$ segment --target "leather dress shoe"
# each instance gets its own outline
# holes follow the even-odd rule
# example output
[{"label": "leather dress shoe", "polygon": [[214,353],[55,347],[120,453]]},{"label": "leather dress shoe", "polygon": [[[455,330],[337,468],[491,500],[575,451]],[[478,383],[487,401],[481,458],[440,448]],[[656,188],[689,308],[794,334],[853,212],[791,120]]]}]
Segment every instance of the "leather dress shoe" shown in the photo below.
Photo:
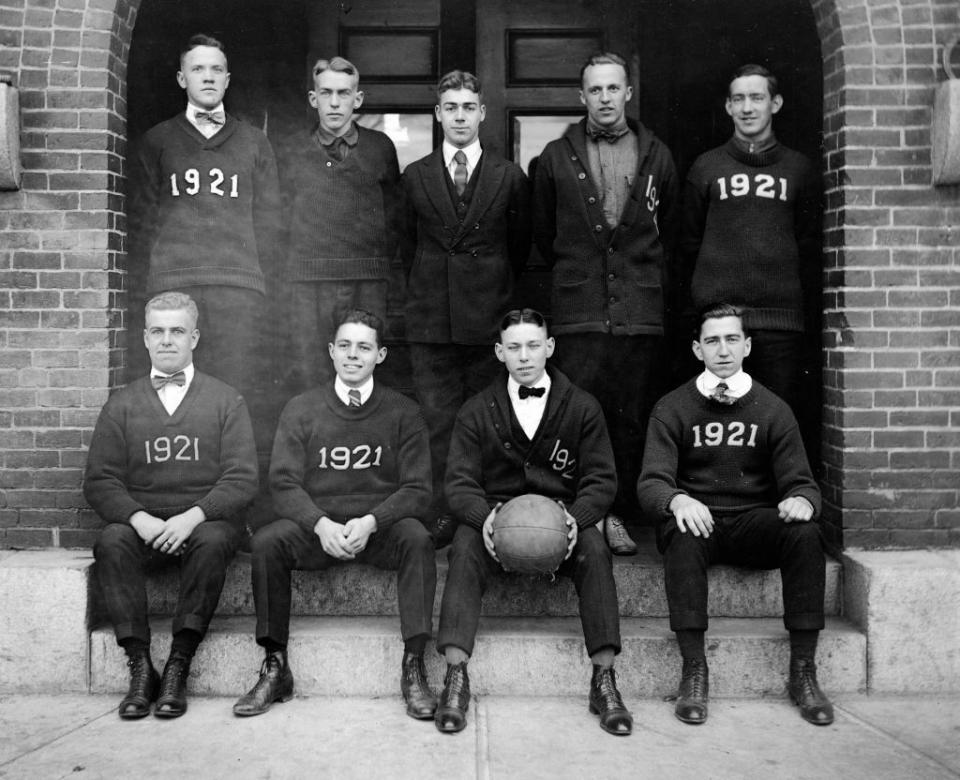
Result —
[{"label": "leather dress shoe", "polygon": [[791,699],[799,706],[801,715],[805,720],[815,725],[830,725],[834,720],[834,711],[831,703],[819,687],[816,676],[816,665],[812,659],[792,659],[790,663],[790,676],[788,690]]},{"label": "leather dress shoe", "polygon": [[589,709],[591,713],[599,715],[601,728],[608,733],[621,736],[631,735],[633,722],[632,716],[625,706],[617,687],[614,669],[610,667],[602,667],[594,665],[590,684]]},{"label": "leather dress shoe", "polygon": [[433,719],[437,708],[437,697],[428,684],[423,654],[404,653],[402,663],[401,690],[406,706],[406,712],[410,717],[420,720],[428,720]]},{"label": "leather dress shoe", "polygon": [[444,681],[444,688],[441,694],[434,718],[437,729],[445,733],[455,733],[463,730],[466,725],[466,715],[470,699],[470,688],[466,662],[453,665],[448,665]]},{"label": "leather dress shoe", "polygon": [[457,528],[457,523],[454,517],[449,514],[441,514],[436,518],[434,528],[432,534],[434,541],[435,549],[441,549],[451,544]]},{"label": "leather dress shoe", "polygon": [[163,673],[154,713],[156,717],[167,718],[175,718],[184,714],[187,709],[186,682],[190,671],[191,658],[179,652],[172,652],[166,663]]},{"label": "leather dress shoe", "polygon": [[708,667],[705,659],[698,658],[683,661],[682,675],[675,707],[675,716],[683,722],[696,725],[705,723],[708,713],[709,677]]},{"label": "leather dress shoe", "polygon": [[622,519],[616,515],[611,513],[606,515],[604,522],[604,533],[607,544],[613,554],[623,556],[635,555],[638,551],[638,547],[629,534]]},{"label": "leather dress shoe", "polygon": [[253,688],[236,702],[233,707],[234,714],[242,717],[259,715],[269,710],[273,703],[277,701],[286,702],[293,698],[294,688],[294,679],[288,663],[286,652],[281,650],[267,653],[261,667],[259,679]]},{"label": "leather dress shoe", "polygon": [[153,665],[148,650],[134,653],[128,656],[127,664],[130,670],[130,682],[128,692],[119,705],[119,716],[123,719],[137,719],[142,718],[149,714],[151,703],[156,700],[160,681],[159,675]]}]

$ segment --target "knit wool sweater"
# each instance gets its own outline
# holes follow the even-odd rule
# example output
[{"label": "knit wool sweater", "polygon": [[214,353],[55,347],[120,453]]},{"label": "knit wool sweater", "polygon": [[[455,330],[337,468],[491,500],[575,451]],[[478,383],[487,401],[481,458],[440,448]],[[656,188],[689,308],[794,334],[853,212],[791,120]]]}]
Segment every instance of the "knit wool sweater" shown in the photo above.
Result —
[{"label": "knit wool sweater", "polygon": [[560,500],[582,529],[597,524],[606,514],[616,494],[617,482],[613,453],[602,411],[593,396],[573,385],[565,375],[553,368],[548,368],[552,383],[541,423],[532,440],[528,439],[513,414],[505,374],[465,403],[458,414],[452,436],[446,473],[445,492],[450,509],[459,520],[479,529],[495,505],[532,492]]},{"label": "knit wool sweater", "polygon": [[753,328],[803,331],[804,292],[817,284],[820,187],[809,159],[780,144],[758,154],[741,149],[732,139],[725,144],[698,157],[685,181],[680,247],[693,306],[698,310],[714,302],[728,302],[749,306],[749,325]]},{"label": "knit wool sweater", "polygon": [[106,523],[126,523],[135,512],[143,510],[164,520],[195,506],[203,511],[206,519],[237,519],[237,513],[253,499],[258,489],[257,456],[252,427],[245,402],[233,388],[210,376],[197,371],[183,400],[172,416],[167,413],[148,377],[141,378],[114,393],[103,408],[96,423],[88,455],[83,488],[85,499]]},{"label": "knit wool sweater", "polygon": [[820,512],[821,494],[810,470],[796,420],[785,402],[754,380],[749,392],[728,406],[700,394],[694,378],[663,397],[657,404],[650,418],[642,469],[637,488],[641,509],[648,517],[663,520],[672,517],[668,507],[674,495],[686,494],[706,505],[711,511],[734,513],[765,507],[774,507],[785,498],[798,495],[809,501],[817,516]]},{"label": "knit wool sweater", "polygon": [[402,395],[376,382],[368,400],[361,407],[349,407],[339,399],[332,381],[289,400],[282,413],[275,438],[270,467],[270,482],[275,508],[279,516],[291,519],[311,532],[322,515],[340,523],[369,513],[374,514],[379,531],[405,517],[422,517],[432,499],[429,441],[426,427],[417,405]]},{"label": "knit wool sweater", "polygon": [[358,126],[358,140],[341,162],[332,158],[313,132],[300,134],[294,145],[298,151],[284,164],[284,187],[290,212],[288,276],[295,281],[386,279],[398,245],[403,215],[402,189],[396,151],[392,141],[384,133]]},{"label": "knit wool sweater", "polygon": [[137,239],[149,252],[148,293],[197,285],[235,286],[265,292],[264,272],[272,273],[282,233],[278,177],[273,151],[266,137],[258,130],[228,115],[222,128],[208,140],[187,119],[184,113],[152,127],[144,136],[138,156],[140,188],[135,192],[137,224],[132,227]]}]

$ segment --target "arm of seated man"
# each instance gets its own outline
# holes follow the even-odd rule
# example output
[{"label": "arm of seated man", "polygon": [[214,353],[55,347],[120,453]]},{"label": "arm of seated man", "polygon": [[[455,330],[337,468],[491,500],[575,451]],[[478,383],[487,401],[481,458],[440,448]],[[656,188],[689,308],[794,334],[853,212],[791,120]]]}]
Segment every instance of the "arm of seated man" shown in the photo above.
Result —
[{"label": "arm of seated man", "polygon": [[345,524],[337,523],[326,516],[321,516],[314,526],[314,531],[320,540],[323,550],[330,556],[340,560],[352,560],[356,557],[347,544],[347,532]]},{"label": "arm of seated man", "polygon": [[713,519],[709,509],[704,504],[688,495],[680,493],[674,496],[669,503],[668,509],[673,514],[679,529],[683,534],[689,530],[695,536],[709,537],[714,527]]},{"label": "arm of seated man", "polygon": [[814,514],[814,509],[810,502],[805,498],[801,496],[791,496],[782,500],[778,505],[779,516],[785,523],[798,522],[807,522],[811,520]]}]

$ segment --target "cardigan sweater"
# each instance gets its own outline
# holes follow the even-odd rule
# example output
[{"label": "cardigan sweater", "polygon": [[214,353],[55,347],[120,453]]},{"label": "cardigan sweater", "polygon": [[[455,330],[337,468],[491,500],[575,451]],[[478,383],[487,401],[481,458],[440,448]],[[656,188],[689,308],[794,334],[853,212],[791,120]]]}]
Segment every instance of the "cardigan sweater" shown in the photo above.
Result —
[{"label": "cardigan sweater", "polygon": [[283,184],[290,213],[288,275],[294,281],[387,279],[398,245],[403,216],[402,193],[397,155],[393,142],[382,132],[356,126],[358,138],[343,160],[336,160],[317,137],[317,131],[300,133],[292,142],[296,151],[283,165]]},{"label": "cardigan sweater", "polygon": [[664,331],[665,287],[672,255],[672,234],[678,186],[674,163],[667,147],[646,128],[632,121],[628,124],[637,137],[637,168],[631,172],[631,191],[617,225],[610,227],[604,214],[601,195],[590,172],[586,138],[586,118],[569,129],[562,138],[548,144],[540,156],[535,175],[533,206],[534,240],[544,260],[553,269],[551,330],[557,335],[573,333],[598,332],[620,335],[660,335]]},{"label": "cardigan sweater", "polygon": [[642,471],[636,486],[641,512],[660,521],[672,518],[668,506],[675,495],[686,494],[706,505],[712,512],[735,513],[765,507],[774,507],[786,497],[799,496],[808,499],[817,517],[821,506],[821,494],[811,472],[796,420],[785,402],[755,381],[747,393],[732,404],[726,405],[704,396],[698,391],[693,378],[662,398],[655,407],[649,422]]},{"label": "cardigan sweater", "polygon": [[194,285],[227,285],[265,292],[264,272],[272,274],[281,238],[280,197],[276,164],[270,143],[260,131],[228,115],[222,128],[208,140],[181,114],[152,127],[145,135],[136,158],[139,168],[137,202],[132,212],[137,215],[137,224],[132,227],[139,244],[149,251],[148,293]]},{"label": "cardigan sweater", "polygon": [[211,376],[196,372],[184,398],[172,415],[167,413],[148,377],[142,377],[110,396],[96,423],[87,460],[83,488],[85,499],[106,523],[126,523],[137,510],[166,519],[197,505],[208,519],[238,520],[237,515],[254,497],[258,487],[258,462],[252,427],[244,400],[234,389]]},{"label": "cardigan sweater", "polygon": [[374,514],[378,531],[405,517],[422,518],[432,500],[430,453],[427,429],[416,402],[376,382],[370,396],[360,407],[350,407],[339,400],[332,381],[289,400],[282,412],[275,438],[270,467],[270,482],[275,508],[279,516],[291,519],[312,532],[319,518],[326,516],[339,524],[368,513]]},{"label": "cardigan sweater", "polygon": [[479,529],[496,504],[524,494],[533,493],[560,500],[582,529],[597,524],[606,514],[616,494],[617,478],[612,449],[602,411],[593,396],[572,384],[566,376],[552,367],[548,367],[551,384],[543,417],[532,440],[527,438],[513,412],[507,389],[507,375],[503,374],[483,391],[467,401],[458,414],[452,436],[446,473],[445,492],[449,507],[457,519]]},{"label": "cardigan sweater", "polygon": [[804,331],[804,291],[812,291],[819,280],[819,184],[809,159],[780,144],[756,154],[739,148],[733,139],[697,158],[686,179],[684,190],[680,246],[685,278],[689,279],[691,303],[696,310],[720,301],[748,306],[748,325],[753,328]]}]

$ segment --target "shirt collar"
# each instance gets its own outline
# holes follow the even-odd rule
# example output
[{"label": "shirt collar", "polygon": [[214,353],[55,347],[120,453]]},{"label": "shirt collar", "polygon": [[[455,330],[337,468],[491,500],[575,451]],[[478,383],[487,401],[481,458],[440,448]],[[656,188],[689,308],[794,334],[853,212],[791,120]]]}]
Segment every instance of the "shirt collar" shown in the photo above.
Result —
[{"label": "shirt collar", "polygon": [[[195,369],[192,362],[182,369],[185,379],[184,388],[188,387],[192,381],[195,373]],[[155,368],[151,368],[150,376],[165,377],[173,376],[176,372],[169,374],[161,371]]]},{"label": "shirt collar", "polygon": [[727,386],[727,395],[738,398],[746,394],[752,388],[752,377],[741,369],[735,374],[725,379],[721,379],[708,370],[704,370],[697,378],[696,382],[698,390],[704,396],[712,396],[719,382],[725,382]]},{"label": "shirt collar", "polygon": [[453,163],[454,154],[458,151],[463,151],[466,156],[468,168],[472,170],[476,167],[482,153],[480,142],[478,138],[466,147],[460,149],[451,144],[445,139],[442,145],[442,150],[445,166],[449,168]]},{"label": "shirt collar", "polygon": [[508,374],[507,388],[509,396],[514,403],[521,403],[538,400],[545,401],[549,393],[552,383],[551,378],[545,370],[540,379],[530,387],[539,388],[543,388],[547,391],[540,399],[529,397],[520,402],[519,395],[519,384],[513,377]]},{"label": "shirt collar", "polygon": [[342,136],[336,136],[328,132],[318,123],[316,128],[315,135],[319,143],[324,146],[331,146],[336,140],[341,139],[350,147],[355,146],[358,141],[359,133],[355,122],[351,121],[350,127]]},{"label": "shirt collar", "polygon": [[359,388],[352,388],[346,385],[338,375],[335,379],[335,392],[340,399],[345,405],[349,405],[349,390],[356,389],[360,391],[360,400],[362,406],[367,401],[372,393],[374,385],[374,380],[373,376],[369,377]]}]

